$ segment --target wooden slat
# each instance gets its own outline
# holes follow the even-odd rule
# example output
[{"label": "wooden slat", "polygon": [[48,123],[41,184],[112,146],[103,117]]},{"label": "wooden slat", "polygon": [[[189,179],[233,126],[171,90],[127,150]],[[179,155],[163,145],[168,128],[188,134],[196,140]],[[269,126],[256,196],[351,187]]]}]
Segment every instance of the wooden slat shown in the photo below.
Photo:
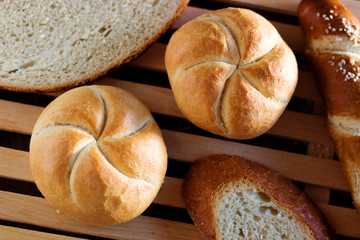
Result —
[{"label": "wooden slat", "polygon": [[[189,149],[169,148],[169,156],[173,158],[178,158],[179,152],[184,160],[190,162],[195,159],[209,154],[224,153],[241,155],[267,165],[277,171],[290,178],[302,181],[311,182],[310,178],[314,177],[314,181],[319,183],[319,175],[326,171],[325,177],[322,181],[325,185],[329,184],[332,188],[341,182],[341,190],[347,190],[347,185],[343,177],[338,164],[334,161],[329,161],[320,166],[316,164],[319,160],[309,158],[308,156],[296,156],[282,156],[280,151],[273,151],[269,155],[268,150],[255,158],[254,155],[259,152],[257,148],[251,149],[240,144],[230,144],[225,141],[214,141],[210,139],[202,137],[197,137],[187,134],[173,134],[172,131],[164,131],[164,136],[168,146],[184,146]],[[28,163],[28,153],[26,152],[0,147],[0,155],[2,159],[0,167],[0,177],[11,178],[28,181],[33,181]],[[157,197],[154,202],[159,204],[176,207],[184,208],[184,204],[182,200],[180,191],[182,180],[170,177],[166,177],[163,185]],[[316,198],[312,198],[315,200],[322,201]],[[329,167],[334,165],[334,169]],[[283,159],[285,162],[278,161]],[[185,152],[190,154],[181,154]],[[335,170],[336,174],[332,174]],[[311,171],[313,168],[315,172]],[[298,177],[301,179],[296,179]]]},{"label": "wooden slat", "polygon": [[[284,23],[274,21],[270,21],[275,27],[288,45],[294,50],[292,51],[301,52],[304,50],[305,46],[305,40],[304,35],[300,27]],[[189,21],[205,13],[210,12],[210,10],[208,10],[201,8],[191,7],[187,7],[184,11],[180,17],[171,27],[173,31],[178,29],[179,28],[184,24]]]},{"label": "wooden slat", "polygon": [[180,208],[185,208],[185,205],[182,198],[181,194],[181,190],[182,180],[177,178],[169,177],[165,177],[164,183],[161,188],[157,196],[154,201],[154,203],[155,203],[168,206]]},{"label": "wooden slat", "polygon": [[[42,108],[29,105],[0,100],[0,108],[2,112],[0,122],[1,129],[30,134],[36,119]],[[283,116],[270,132],[281,135],[283,134],[289,137],[296,135],[301,138],[308,138],[308,140],[312,140],[316,139],[315,135],[321,127],[320,124],[316,124],[317,117],[310,115],[306,117],[310,118],[301,118],[305,114],[300,114],[289,112],[285,112]],[[309,179],[305,178],[305,182],[319,184],[316,179],[321,179],[321,177],[326,176],[332,172],[331,179],[337,179],[341,172],[337,170],[337,162],[331,163],[335,161],[325,159],[319,161],[308,156],[299,155],[299,157],[294,157],[298,154],[292,154],[290,158],[295,159],[311,158],[308,161],[310,165],[304,165],[300,163],[298,168],[296,168],[296,173],[292,171],[293,167],[289,166],[277,170],[284,174],[290,174],[294,179],[299,180],[302,176],[308,172],[312,172],[313,179]],[[223,152],[234,153],[234,149],[239,149],[240,144],[224,142],[224,148],[218,148],[220,140],[196,137],[191,135],[188,140],[183,140],[184,144],[172,143],[167,144],[170,150],[173,145],[177,148],[172,150],[175,153],[182,149],[180,157],[195,151],[189,151],[194,146],[187,146],[188,142],[192,143],[194,139],[200,139],[197,141],[209,141],[204,149],[208,154],[212,153],[217,149],[221,149]],[[286,163],[289,157],[286,152],[274,153],[279,151],[268,149],[258,148],[251,146],[244,145],[244,152],[239,153],[253,152],[246,156],[258,161],[263,161],[271,156],[281,157],[283,155],[281,162]],[[332,171],[327,171],[328,174],[324,175],[322,172],[314,173],[311,170],[317,169],[310,166],[316,163],[320,163],[325,161],[329,161],[329,166],[335,166]],[[145,99],[143,94],[139,94],[148,105],[152,111],[159,106],[154,101],[152,105],[150,101],[154,99],[149,96],[149,99]],[[343,181],[336,181],[334,184],[335,188],[343,188]],[[29,119],[28,123],[33,120],[32,124],[23,125],[21,119]],[[330,183],[326,178],[319,181]],[[144,93],[151,92],[151,88],[147,88],[148,91],[143,91]],[[232,150],[226,147],[234,145]],[[318,171],[324,171],[321,165]],[[317,136],[327,136],[324,133]],[[309,136],[302,136],[307,132]],[[312,126],[310,130],[305,127]],[[176,136],[182,136],[179,132]],[[257,149],[251,152],[250,149]],[[305,166],[310,167],[309,171]],[[164,110],[161,106],[159,110]],[[193,155],[191,159],[196,159]],[[263,155],[266,153],[268,156]],[[183,157],[179,159],[185,159]],[[197,148],[197,153],[199,153]]]},{"label": "wooden slat", "polygon": [[355,238],[360,239],[360,220],[359,216],[355,210],[340,207],[327,205],[322,203],[316,203],[327,218],[329,222],[334,228],[337,233],[341,235],[348,236]]},{"label": "wooden slat", "polygon": [[[174,146],[185,146],[191,137],[192,141],[186,146],[191,148],[196,146],[196,150],[189,156],[181,156],[190,162],[194,159],[208,154],[225,152],[231,154],[235,154],[247,152],[247,154],[241,154],[245,157],[252,158],[247,155],[253,156],[258,150],[254,148],[252,152],[245,146],[236,146],[223,142],[218,142],[213,144],[209,144],[205,141],[210,141],[213,139],[208,139],[201,137],[200,141],[193,136],[185,134],[181,134],[182,136],[172,136],[170,131],[165,131],[165,138],[167,145]],[[278,167],[283,164],[279,162],[274,162],[282,158],[274,154],[262,153],[266,156],[272,157],[275,159],[255,159],[264,164],[269,166],[278,171],[289,177],[293,177],[299,175],[302,179],[304,176],[301,171],[307,171],[306,173],[310,176],[319,176],[320,172],[315,173],[306,170],[317,169],[321,169],[321,172],[326,172],[327,179],[324,180],[325,183],[333,183],[333,185],[339,182],[343,182],[343,187],[346,188],[347,186],[341,175],[341,171],[338,171],[338,177],[331,174],[332,170],[328,167],[332,164],[326,163],[322,166],[308,162],[304,159],[299,159],[296,161],[291,161],[292,157],[286,156],[281,157],[288,159],[288,166]],[[29,181],[33,181],[28,163],[28,153],[26,152],[0,147],[0,155],[2,159],[0,167],[0,176],[15,179]],[[176,207],[184,208],[184,204],[181,197],[180,189],[182,180],[170,177],[166,177],[164,184],[154,202],[159,204]],[[177,152],[174,153],[170,147],[169,152],[170,157],[177,158]],[[211,152],[211,149],[215,149],[215,146],[222,151]],[[176,147],[179,153],[188,152]],[[305,168],[298,172],[300,166]],[[296,170],[297,171],[289,171],[289,169]],[[339,166],[336,167],[339,170]]]},{"label": "wooden slat", "polygon": [[[10,178],[14,178],[19,180],[32,181],[31,173],[28,164],[28,153],[17,150],[9,149],[0,146],[0,155],[2,159],[0,167],[0,176]],[[181,188],[182,180],[170,177],[166,177],[163,185],[157,197],[154,201],[155,203],[170,206],[184,208],[184,204],[181,197]],[[191,146],[187,147],[196,146],[197,151],[193,151],[192,157],[200,157],[205,151],[205,154],[211,154],[211,149],[216,145],[218,149],[222,149],[228,153],[230,149],[236,149],[240,152],[243,152],[243,149],[232,145],[225,147],[225,142],[210,145],[206,143],[206,139],[201,137],[204,140],[199,142],[193,136],[189,135],[184,138],[179,137],[175,138],[170,135],[171,131],[165,131],[165,139],[172,141],[171,145],[178,144],[173,146],[182,146],[192,138]],[[333,214],[328,208],[333,208],[330,206],[322,206],[334,216],[334,226],[342,224],[341,216]],[[352,226],[356,226],[359,220],[354,215],[355,210],[351,210],[346,212],[352,216],[352,220],[347,223]],[[330,173],[332,169],[328,169],[329,163],[319,167],[315,164],[312,168],[317,169],[322,169],[322,171]],[[276,166],[282,165],[267,159],[262,159],[261,163]],[[330,177],[324,181],[338,182],[341,178],[336,180],[337,176],[328,176]],[[300,173],[294,173],[285,169],[281,169],[287,173],[284,175],[297,175],[304,176]],[[294,170],[299,168],[293,166],[298,166],[299,162],[295,163],[291,161],[288,163]],[[174,158],[177,157],[177,153],[172,153],[171,149],[169,149],[169,155]],[[306,164],[306,160],[303,159],[298,161],[303,161],[305,166],[303,170],[311,167]],[[269,153],[269,156],[273,156],[275,161],[280,158]],[[315,175],[319,173],[307,172],[311,175]],[[255,148],[252,152],[258,152]],[[181,149],[178,151],[182,152],[185,150]],[[247,154],[253,155],[253,153],[251,152]],[[286,157],[284,158],[293,159],[290,157]],[[192,159],[188,159],[188,161],[192,161]],[[21,170],[17,172],[17,168]],[[337,181],[332,181],[333,179]]]},{"label": "wooden slat", "polygon": [[275,27],[278,31],[284,40],[295,53],[303,53],[306,44],[305,43],[305,38],[303,33],[300,27],[287,24],[273,21],[270,21]]},{"label": "wooden slat", "polygon": [[[342,172],[338,161],[313,157],[305,155],[292,153],[254,146],[233,142],[188,134],[167,130],[163,130],[164,139],[168,150],[168,154],[170,158],[190,163],[196,159],[212,154],[220,154],[218,153],[238,155],[263,164],[273,169],[283,175],[294,180],[335,189],[347,191],[348,187]],[[14,153],[6,148],[0,147],[3,165],[11,164],[13,154],[25,158],[20,161],[26,161],[29,157],[21,153]],[[5,166],[3,171],[6,176],[11,177],[11,174],[18,174],[15,167],[11,169]],[[21,167],[25,172],[28,165],[27,161],[26,166]],[[27,172],[24,176],[30,176]],[[23,179],[28,181],[28,178]]]},{"label": "wooden slat", "polygon": [[[0,218],[9,221],[13,221],[41,226],[54,228],[60,230],[118,239],[167,239],[200,239],[199,234],[194,225],[149,217],[144,216],[140,216],[134,219],[129,222],[112,226],[98,227],[90,226],[73,221],[62,214],[57,214],[56,210],[52,208],[46,200],[42,198],[29,196],[8,192],[0,191],[0,202],[4,203],[0,209]],[[339,234],[356,238],[360,237],[360,228],[356,227],[360,225],[360,219],[355,210],[318,203],[319,206],[324,213],[335,230]]]},{"label": "wooden slat", "polygon": [[23,239],[30,240],[40,240],[38,239],[45,240],[58,240],[56,239],[63,240],[79,240],[84,238],[77,238],[73,237],[54,234],[32,230],[23,229],[15,227],[4,226],[0,225],[0,240],[9,240],[14,239],[19,240]]},{"label": "wooden slat", "polygon": [[30,168],[29,161],[29,154],[28,152],[12,149],[0,146],[0,176],[3,177],[20,180],[30,182],[34,181],[33,180],[33,179]]},{"label": "wooden slat", "polygon": [[173,159],[178,159],[182,161],[192,162],[194,160],[212,154],[223,154],[238,155],[263,164],[271,168],[281,174],[291,179],[299,181],[341,190],[348,190],[348,186],[342,172],[338,161],[318,158],[306,155],[292,153],[254,146],[239,143],[182,133],[169,131],[163,131],[165,142],[167,146],[169,157]]},{"label": "wooden slat", "polygon": [[[0,165],[0,177],[30,182],[34,182],[31,172],[29,164],[29,154],[28,152],[12,149],[0,146],[0,154],[1,158]],[[179,207],[184,208],[184,204],[181,197],[180,188],[182,181],[171,177],[165,177],[164,183],[155,200],[155,203],[175,207]]]},{"label": "wooden slat", "polygon": [[[274,126],[268,132],[269,134],[302,141],[310,141],[330,146],[333,144],[325,127],[326,121],[324,117],[288,111],[285,111]],[[104,78],[93,83],[116,86],[125,89],[132,93],[145,103],[152,112],[178,117],[185,118],[178,108],[173,97],[171,90],[164,88],[108,78]],[[17,132],[26,133],[30,134],[38,116],[41,111],[40,107],[0,100],[0,129]],[[61,93],[51,93],[56,96]],[[21,119],[27,119],[26,123]]]},{"label": "wooden slat", "polygon": [[23,104],[15,103],[10,101],[0,100],[0,129],[20,133],[31,134],[34,125],[43,108],[35,106]]},{"label": "wooden slat", "polygon": [[[245,6],[260,9],[266,10],[279,13],[282,13],[295,16],[297,15],[296,11],[297,7],[300,2],[300,0],[254,0],[250,1],[244,0],[213,0],[211,1],[217,2],[221,2],[229,4],[233,4],[237,6]],[[360,18],[360,4],[359,0],[341,0],[342,3],[348,8],[359,18]]]},{"label": "wooden slat", "polygon": [[128,222],[111,226],[91,226],[76,222],[70,219],[63,214],[57,214],[56,210],[51,207],[46,200],[42,198],[1,191],[0,192],[0,200],[1,204],[0,213],[0,219],[10,221],[35,225],[70,232],[74,232],[102,237],[118,239],[145,240],[151,239],[154,240],[172,239],[177,240],[200,239],[199,231],[191,224],[184,223],[149,217],[144,216],[140,216]]},{"label": "wooden slat", "polygon": [[[164,58],[166,46],[165,44],[155,43],[152,47],[147,50],[144,54],[130,63],[130,65],[143,68],[148,69],[159,71],[166,72],[164,61]],[[305,39],[300,27],[282,23],[276,22],[272,22],[284,39],[294,51],[299,52],[303,52],[305,45]],[[321,100],[317,90],[312,73],[300,70],[299,73],[299,83],[304,82],[307,84],[298,84],[300,85],[295,91],[294,95],[310,99]],[[196,17],[209,11],[209,10],[193,7],[187,7],[183,13],[177,21],[172,25],[173,30],[176,30],[184,24],[189,21]]]},{"label": "wooden slat", "polygon": [[139,68],[153,70],[153,71],[166,72],[165,64],[165,60],[164,60],[166,48],[167,45],[162,43],[154,43],[151,47],[146,50],[143,54],[129,63],[127,63],[131,66],[137,67]]},{"label": "wooden slat", "polygon": [[[310,141],[330,146],[334,145],[325,127],[326,121],[325,117],[288,111],[285,111],[274,126],[268,131],[269,134],[303,141]],[[152,112],[178,117],[185,118],[178,108],[172,93],[170,89],[140,84],[108,78],[103,78],[93,84],[99,84],[110,85],[122,88],[132,93],[145,103]]]},{"label": "wooden slat", "polygon": [[[147,69],[155,71],[166,72],[164,60],[166,45],[160,43],[156,43],[151,47],[141,56],[129,64],[130,66],[139,67],[137,68]],[[299,80],[296,88],[294,94],[295,97],[317,101],[322,101],[316,85],[314,77],[312,73],[307,71],[299,70]]]},{"label": "wooden slat", "polygon": [[175,31],[181,27],[183,25],[189,21],[203,14],[210,12],[212,10],[204,9],[206,8],[201,8],[189,6],[187,6],[179,17],[175,22],[170,28],[170,30]]},{"label": "wooden slat", "polygon": [[289,111],[285,111],[279,119],[275,124],[268,132],[270,134],[287,138],[309,142],[310,141],[330,146],[334,145],[326,129],[326,120],[325,118],[309,114],[306,114]]},{"label": "wooden slat", "polygon": [[241,6],[255,8],[259,9],[264,10],[291,15],[296,15],[296,10],[300,0],[255,0],[251,1],[239,0],[213,0],[213,2],[220,2],[224,3],[224,2],[235,5],[236,6]]}]

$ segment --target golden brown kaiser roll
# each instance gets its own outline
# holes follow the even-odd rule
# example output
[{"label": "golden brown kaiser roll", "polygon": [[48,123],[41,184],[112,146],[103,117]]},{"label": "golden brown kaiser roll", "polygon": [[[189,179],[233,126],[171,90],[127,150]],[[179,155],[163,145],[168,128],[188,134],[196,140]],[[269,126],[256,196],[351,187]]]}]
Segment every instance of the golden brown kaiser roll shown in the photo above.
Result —
[{"label": "golden brown kaiser roll", "polygon": [[314,73],[318,86],[319,91],[323,98],[327,113],[328,129],[335,144],[337,154],[339,158],[346,178],[349,184],[355,207],[360,216],[360,20],[338,0],[302,0],[298,7],[298,15],[301,26],[305,34],[307,46],[305,52],[310,65]]},{"label": "golden brown kaiser roll", "polygon": [[226,8],[205,14],[185,24],[173,34],[166,49],[165,58],[165,63],[172,90],[177,104],[187,119],[199,127],[212,133],[230,138],[241,139],[249,139],[265,133],[277,120],[287,105],[296,86],[298,73],[297,64],[294,54],[281,37],[273,25],[263,17],[249,10],[237,8]]},{"label": "golden brown kaiser roll", "polygon": [[70,90],[57,98],[43,110],[34,127],[30,143],[30,166],[36,184],[41,192],[50,203],[61,212],[78,221],[93,225],[108,225],[128,221],[141,214],[151,203],[157,194],[163,182],[167,166],[167,152],[160,130],[146,106],[131,94],[121,89],[108,86],[87,86]]}]

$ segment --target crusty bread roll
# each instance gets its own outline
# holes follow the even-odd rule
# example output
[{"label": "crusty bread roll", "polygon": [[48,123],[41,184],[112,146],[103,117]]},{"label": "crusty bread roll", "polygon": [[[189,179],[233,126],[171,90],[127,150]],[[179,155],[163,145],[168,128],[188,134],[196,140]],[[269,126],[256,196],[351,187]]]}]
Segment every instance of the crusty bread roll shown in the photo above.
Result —
[{"label": "crusty bread roll", "polygon": [[165,32],[181,13],[188,4],[189,0],[113,0],[106,1],[100,0],[83,1],[61,0],[5,0],[0,2],[0,27],[1,31],[0,52],[0,88],[17,91],[34,92],[54,91],[64,88],[69,88],[92,80],[104,74],[111,69],[129,61],[136,57]]},{"label": "crusty bread roll", "polygon": [[172,90],[177,104],[187,119],[199,127],[212,133],[230,138],[241,139],[249,139],[265,133],[277,120],[287,105],[296,86],[298,73],[297,64],[294,54],[281,37],[273,25],[261,16],[249,10],[237,8],[226,8],[207,13],[185,24],[173,34],[166,49],[165,58],[165,63]]},{"label": "crusty bread roll", "polygon": [[303,0],[298,7],[298,14],[301,26],[306,36],[307,44],[306,55],[316,77],[319,90],[322,95],[326,107],[328,118],[328,129],[334,141],[337,155],[338,155],[344,172],[350,187],[355,206],[360,216],[360,21],[340,2],[336,0]]},{"label": "crusty bread roll", "polygon": [[52,102],[43,110],[34,127],[30,143],[30,167],[36,184],[41,192],[50,203],[61,212],[78,221],[93,225],[108,225],[127,221],[141,214],[150,204],[157,194],[163,182],[167,166],[167,153],[161,132],[146,106],[131,94],[121,89],[107,86],[88,86],[73,89],[61,95]]},{"label": "crusty bread roll", "polygon": [[194,161],[184,180],[182,187],[182,195],[187,209],[195,224],[201,232],[204,239],[213,240],[248,239],[335,239],[335,234],[318,208],[308,197],[287,179],[261,164],[237,156],[221,155],[214,155]]}]

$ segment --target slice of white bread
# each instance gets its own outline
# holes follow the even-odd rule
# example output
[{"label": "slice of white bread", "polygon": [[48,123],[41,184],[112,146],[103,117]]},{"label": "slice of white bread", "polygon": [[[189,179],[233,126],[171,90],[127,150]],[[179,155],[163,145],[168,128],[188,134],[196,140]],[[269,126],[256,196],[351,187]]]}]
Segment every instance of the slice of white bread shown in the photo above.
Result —
[{"label": "slice of white bread", "polygon": [[182,188],[182,195],[188,212],[205,239],[290,239],[335,239],[334,233],[323,215],[315,204],[289,180],[261,164],[237,156],[221,155],[213,155],[194,162],[184,180]]},{"label": "slice of white bread", "polygon": [[52,0],[37,0],[33,1],[25,0],[14,1],[10,0],[0,1],[0,88],[9,90],[30,92],[51,91],[72,87],[92,80],[104,74],[112,68],[116,67],[133,59],[146,49],[149,45],[158,39],[176,19],[187,5],[190,0],[94,0],[90,1]]}]

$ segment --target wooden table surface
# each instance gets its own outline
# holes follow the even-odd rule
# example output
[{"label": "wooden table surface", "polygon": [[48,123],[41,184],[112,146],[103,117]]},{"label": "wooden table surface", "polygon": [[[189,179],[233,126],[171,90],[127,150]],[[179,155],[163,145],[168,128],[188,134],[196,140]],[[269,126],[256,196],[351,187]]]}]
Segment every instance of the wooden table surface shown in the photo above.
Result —
[{"label": "wooden table surface", "polygon": [[[360,219],[353,207],[348,187],[335,154],[333,144],[325,128],[326,119],[323,104],[315,84],[315,80],[304,58],[304,37],[298,25],[296,10],[299,0],[255,0],[251,1],[231,0],[219,0],[207,1],[193,0],[180,17],[166,33],[142,55],[132,62],[113,70],[105,76],[91,83],[116,86],[132,92],[148,106],[161,129],[167,146],[169,158],[168,169],[164,184],[153,204],[140,216],[126,223],[105,227],[88,226],[71,220],[51,207],[36,188],[29,167],[28,156],[29,140],[34,123],[45,106],[62,92],[43,94],[35,94],[0,91],[0,239],[166,239],[200,239],[200,235],[185,209],[180,193],[182,180],[194,159],[216,153],[235,154],[262,163],[289,178],[316,202],[338,234],[339,239],[360,239]],[[186,120],[176,105],[169,84],[164,65],[164,54],[167,43],[173,32],[186,22],[203,13],[228,6],[249,8],[259,13],[272,22],[295,53],[299,67],[299,82],[293,97],[286,110],[276,124],[265,134],[254,139],[243,141],[230,140],[213,135],[196,127]],[[360,0],[342,0],[359,18],[360,16]]]}]

